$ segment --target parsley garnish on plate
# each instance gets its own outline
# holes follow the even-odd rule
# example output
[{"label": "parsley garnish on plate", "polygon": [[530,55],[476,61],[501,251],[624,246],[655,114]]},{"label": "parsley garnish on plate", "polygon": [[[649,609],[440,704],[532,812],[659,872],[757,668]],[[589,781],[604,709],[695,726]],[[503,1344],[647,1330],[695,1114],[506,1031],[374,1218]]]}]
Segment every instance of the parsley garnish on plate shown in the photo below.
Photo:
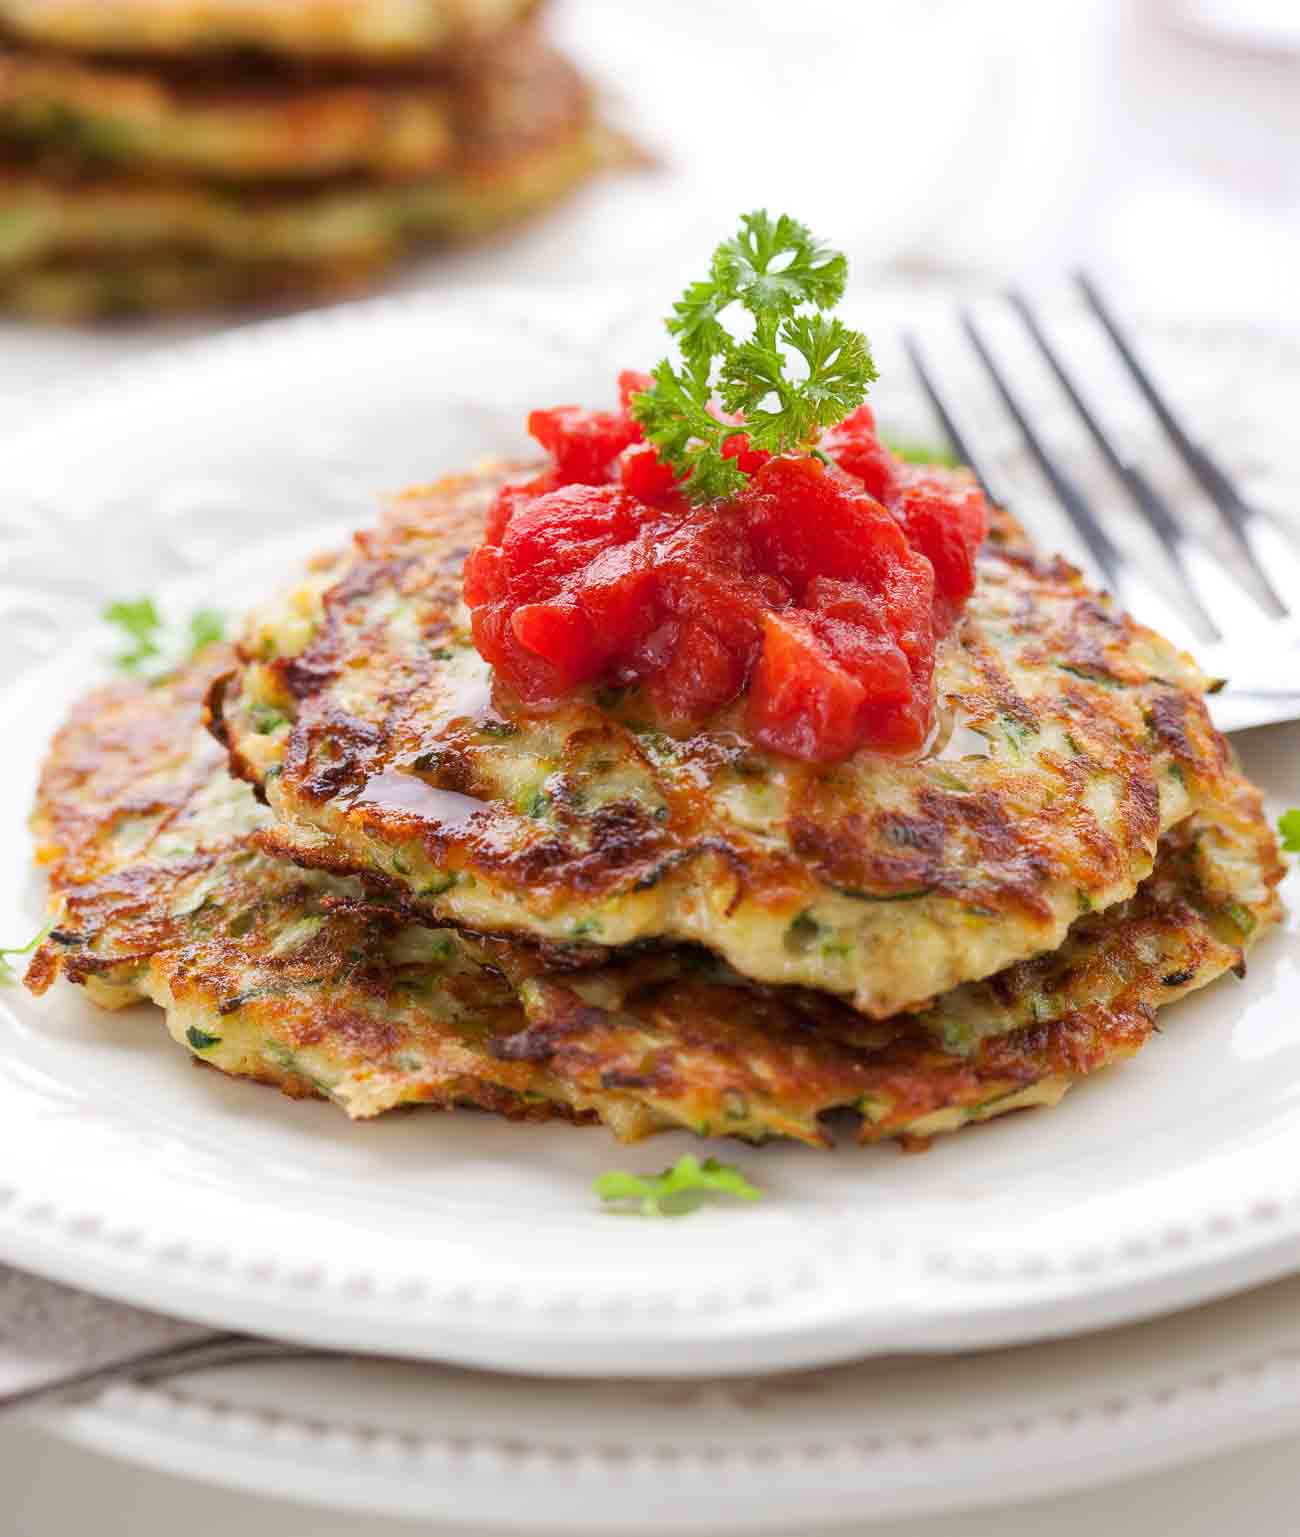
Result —
[{"label": "parsley garnish on plate", "polygon": [[165,623],[153,599],[143,597],[113,601],[103,609],[102,619],[120,630],[130,645],[113,657],[114,666],[125,672],[145,675],[160,674],[224,638],[225,621],[221,612],[211,608],[196,609],[183,628]]},{"label": "parsley garnish on plate", "polygon": [[617,1203],[625,1209],[633,1209],[647,1217],[683,1215],[699,1206],[709,1194],[725,1195],[748,1201],[761,1200],[763,1192],[748,1181],[738,1168],[711,1158],[701,1161],[688,1153],[657,1175],[644,1176],[622,1171],[611,1171],[600,1176],[594,1183],[594,1191],[605,1203]]},{"label": "parsley garnish on plate", "polygon": [[51,931],[53,924],[48,921],[29,942],[22,946],[12,947],[0,947],[0,985],[13,985],[18,979],[17,974],[10,962],[11,957],[19,958],[31,955]]},{"label": "parsley garnish on plate", "polygon": [[224,639],[225,631],[225,619],[220,611],[210,608],[201,608],[191,615],[189,621],[189,640],[192,654]]},{"label": "parsley garnish on plate", "polygon": [[1300,853],[1300,808],[1291,808],[1280,815],[1277,823],[1283,850],[1289,853]]},{"label": "parsley garnish on plate", "polygon": [[[838,422],[861,403],[876,373],[866,337],[826,314],[842,298],[847,274],[846,257],[815,239],[804,225],[784,214],[775,220],[761,210],[742,216],[739,234],[716,247],[708,277],[691,284],[675,304],[666,326],[677,341],[683,367],[663,359],[653,372],[653,388],[632,398],[632,412],[662,460],[685,478],[686,492],[696,501],[735,496],[748,478],[734,458],[723,454],[728,442],[743,433],[752,447],[776,454],[797,450],[814,451],[819,431]],[[720,318],[737,304],[749,314],[753,333],[743,341],[731,333]],[[744,413],[743,426],[716,415],[715,398],[726,413]],[[791,367],[790,353],[802,362]]]},{"label": "parsley garnish on plate", "polygon": [[140,670],[145,663],[161,654],[157,639],[163,622],[152,599],[144,597],[130,600],[117,600],[108,604],[103,611],[103,617],[106,622],[119,628],[132,645],[114,656],[114,665],[124,671],[132,672]]}]

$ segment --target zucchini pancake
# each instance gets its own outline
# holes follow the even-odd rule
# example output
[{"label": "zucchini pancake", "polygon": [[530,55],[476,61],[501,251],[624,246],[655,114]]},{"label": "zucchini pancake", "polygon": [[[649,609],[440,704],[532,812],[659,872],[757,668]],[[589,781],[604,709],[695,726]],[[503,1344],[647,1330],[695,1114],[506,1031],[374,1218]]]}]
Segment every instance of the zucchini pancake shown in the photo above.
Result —
[{"label": "zucchini pancake", "polygon": [[384,177],[406,177],[438,170],[452,159],[458,135],[456,94],[446,82],[314,81],[267,75],[231,82],[221,76],[169,78],[147,69],[37,53],[0,52],[0,132],[10,144],[52,154],[72,147],[108,166],[118,160],[158,174],[187,171],[222,179],[299,179],[368,171]]},{"label": "zucchini pancake", "polygon": [[390,262],[416,242],[478,236],[551,202],[594,170],[604,152],[585,85],[561,57],[533,43],[533,58],[504,67],[503,80],[477,82],[483,105],[450,162],[426,177],[380,180],[340,177],[313,182],[269,183],[264,179],[239,185],[131,174],[68,177],[41,166],[14,165],[0,179],[0,272],[18,277],[71,259],[82,264],[166,257],[228,262],[239,267],[309,265],[326,274]]},{"label": "zucchini pancake", "polygon": [[72,258],[0,273],[0,305],[17,314],[42,322],[71,323],[99,318],[179,314],[219,305],[247,306],[341,299],[375,281],[384,265],[373,261],[318,263],[267,261],[236,262],[180,255],[114,260]]},{"label": "zucchini pancake", "polygon": [[210,0],[190,6],[167,0],[28,7],[0,2],[0,305],[52,320],[327,297],[377,279],[401,257],[427,243],[478,238],[553,204],[602,166],[630,156],[598,120],[591,90],[569,61],[548,45],[525,0],[438,0],[415,4]]},{"label": "zucchini pancake", "polygon": [[[925,1140],[1017,1109],[1055,1104],[1074,1081],[1135,1052],[1155,1030],[1158,1008],[1232,970],[1279,916],[1280,853],[1261,804],[1205,710],[1207,681],[1188,657],[1117,609],[1062,558],[1046,559],[966,471],[905,463],[882,442],[863,396],[876,374],[866,339],[827,314],[844,290],[845,261],[792,219],[751,213],[667,322],[681,359],[620,377],[618,409],[541,408],[528,421],[545,457],[527,466],[493,461],[391,500],[378,521],[245,618],[237,645],[210,645],[152,684],[138,678],[91,693],[55,737],[39,786],[33,826],[51,885],[52,925],[26,973],[34,993],[64,976],[106,1009],[150,999],[199,1062],[371,1117],[400,1105],[470,1106],[518,1119],[599,1122],[625,1142],[665,1129],[827,1146],[852,1116],[860,1142]],[[739,305],[751,320],[741,341],[721,319]],[[127,664],[162,654],[134,632]]]},{"label": "zucchini pancake", "polygon": [[0,28],[34,46],[83,50],[92,53],[191,57],[249,50],[305,60],[352,58],[370,62],[419,61],[486,40],[536,8],[536,0],[0,0]]},{"label": "zucchini pancake", "polygon": [[830,1145],[834,1110],[857,1111],[861,1141],[933,1135],[1031,1105],[1055,1103],[1076,1079],[1135,1052],[1154,1030],[1156,1008],[1242,964],[1247,945],[1277,917],[1278,856],[1256,792],[1230,770],[1216,778],[1214,796],[1164,839],[1153,871],[1130,900],[1078,920],[1061,948],[942,997],[925,1015],[872,1022],[825,994],[752,984],[702,950],[678,947],[593,958],[413,924],[397,902],[351,879],[297,867],[260,846],[271,817],[247,785],[232,778],[200,715],[203,696],[234,658],[218,646],[163,684],[114,683],[83,700],[55,739],[40,785],[33,827],[52,886],[55,926],[28,968],[27,986],[42,994],[60,974],[111,1010],[148,998],[163,1008],[170,1033],[202,1063],[303,1096],[325,1096],[355,1118],[373,1116],[401,1104],[470,1105],[514,1118],[599,1120],[625,1142],[662,1129]]},{"label": "zucchini pancake", "polygon": [[267,842],[294,861],[379,880],[414,911],[479,931],[570,944],[680,940],[708,947],[748,977],[837,993],[874,1018],[923,1006],[938,993],[1060,944],[1079,914],[1126,900],[1151,872],[1160,836],[1221,793],[1230,758],[1203,705],[1204,680],[1186,656],[1109,605],[1065,561],[1037,559],[1010,517],[996,513],[962,626],[937,656],[935,689],[954,736],[917,759],[862,753],[838,764],[809,764],[757,746],[733,711],[682,737],[646,723],[637,690],[612,703],[577,693],[545,716],[515,718],[495,704],[492,670],[476,648],[461,591],[461,566],[501,485],[521,478],[494,466],[397,499],[377,527],[248,620],[241,645],[246,665],[214,691],[214,711],[239,771],[263,790],[278,822]]}]

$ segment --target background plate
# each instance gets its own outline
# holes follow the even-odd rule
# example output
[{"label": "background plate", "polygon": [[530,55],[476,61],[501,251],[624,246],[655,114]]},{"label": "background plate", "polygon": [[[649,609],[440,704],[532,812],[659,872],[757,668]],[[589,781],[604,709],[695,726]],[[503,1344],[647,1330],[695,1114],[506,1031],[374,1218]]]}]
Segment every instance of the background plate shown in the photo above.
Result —
[{"label": "background plate", "polygon": [[[600,1131],[510,1126],[472,1115],[411,1114],[353,1127],[329,1106],[301,1104],[191,1068],[148,1009],[107,1017],[63,989],[37,1003],[15,989],[0,1000],[0,1258],[151,1307],[317,1343],[543,1373],[715,1373],[797,1366],[906,1347],[926,1350],[1042,1337],[1146,1315],[1282,1274],[1300,1261],[1300,1023],[1294,1005],[1300,945],[1293,927],[1262,945],[1246,982],[1226,981],[1168,1013],[1165,1031],[1133,1065],[1077,1089],[1058,1110],[969,1131],[918,1159],[878,1150],[740,1149],[735,1156],[770,1192],[759,1208],[706,1210],[678,1223],[623,1220],[595,1209],[590,1178],[611,1165],[654,1170],[694,1144],[677,1136],[624,1152]],[[495,289],[349,308],[232,334],[99,385],[13,434],[0,452],[1,626],[21,679],[2,702],[0,934],[25,935],[38,925],[43,893],[26,870],[23,819],[46,738],[105,648],[90,627],[104,597],[164,589],[179,611],[196,600],[240,607],[288,572],[328,525],[365,521],[373,492],[524,445],[520,423],[532,403],[610,398],[616,369],[654,356],[656,328],[625,296],[530,294]],[[1299,479],[1287,417],[1294,360],[1275,339],[1162,332],[1151,351],[1198,421],[1216,423],[1250,489],[1284,504]],[[882,419],[912,436],[929,429],[891,344],[900,317],[938,326],[943,299],[882,294],[851,305],[879,342]],[[1279,804],[1300,798],[1300,729],[1283,728],[1246,741],[1247,761]],[[1106,380],[1111,413],[1154,472],[1178,489],[1139,410]],[[1057,534],[1027,485],[1016,506]]]},{"label": "background plate", "polygon": [[[207,1373],[170,1388],[118,1388],[96,1403],[42,1415],[42,1424],[84,1445],[189,1477],[343,1510],[422,1517],[475,1528],[601,1533],[805,1530],[825,1522],[864,1522],[1072,1491],[1300,1429],[1300,1282],[1292,1280],[1205,1309],[1091,1338],[958,1358],[892,1357],[859,1365],[772,1377],[572,1383],[395,1363],[329,1361]],[[1029,1529],[1002,1509],[1014,1530]]]}]

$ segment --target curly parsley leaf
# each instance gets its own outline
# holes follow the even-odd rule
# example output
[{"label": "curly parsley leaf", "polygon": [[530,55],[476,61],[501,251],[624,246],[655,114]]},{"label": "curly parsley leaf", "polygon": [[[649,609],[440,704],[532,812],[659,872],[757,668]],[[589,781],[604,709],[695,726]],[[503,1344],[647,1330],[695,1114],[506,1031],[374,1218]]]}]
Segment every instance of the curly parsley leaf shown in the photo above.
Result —
[{"label": "curly parsley leaf", "polygon": [[130,647],[114,656],[114,665],[125,671],[138,671],[145,662],[159,655],[158,637],[162,627],[161,617],[152,599],[145,597],[131,600],[117,600],[107,605],[103,611],[103,617],[106,622],[120,628],[126,638],[133,643]]},{"label": "curly parsley leaf", "polygon": [[[674,305],[666,326],[677,342],[683,367],[664,359],[653,372],[651,389],[632,398],[632,412],[662,460],[683,477],[687,493],[696,501],[734,495],[745,483],[745,474],[726,452],[728,442],[744,434],[752,447],[774,454],[814,450],[818,434],[861,404],[876,372],[866,337],[825,314],[843,295],[847,273],[846,257],[814,238],[804,225],[784,214],[775,220],[761,210],[742,216],[739,234],[716,247],[708,278],[692,283]],[[736,304],[751,316],[753,333],[742,341],[731,333],[721,317]]]},{"label": "curly parsley leaf", "polygon": [[672,465],[680,474],[690,467],[686,486],[693,499],[703,501],[734,496],[747,481],[735,460],[722,454],[726,439],[735,435],[735,428],[727,428],[708,408],[712,392],[707,373],[680,375],[665,358],[653,371],[654,389],[633,397],[632,408],[648,439],[659,449],[659,460]]},{"label": "curly parsley leaf", "polygon": [[802,305],[811,303],[821,310],[834,307],[843,295],[847,277],[847,261],[843,254],[814,238],[805,225],[785,214],[773,221],[764,209],[742,216],[739,235],[722,243],[715,253],[711,275],[716,284],[725,285],[756,317],[769,310],[779,316],[790,315]]},{"label": "curly parsley leaf", "polygon": [[595,1193],[606,1203],[615,1203],[649,1217],[683,1215],[699,1206],[709,1194],[721,1194],[748,1201],[761,1200],[763,1192],[748,1181],[736,1166],[709,1157],[702,1162],[688,1153],[657,1175],[643,1176],[621,1171],[612,1171],[602,1175],[594,1182]]},{"label": "curly parsley leaf", "polygon": [[102,617],[109,624],[119,629],[130,644],[113,657],[114,665],[122,671],[141,675],[160,676],[225,636],[225,621],[222,613],[209,607],[194,611],[183,629],[166,623],[153,599],[143,597],[112,601],[103,610]]},{"label": "curly parsley leaf", "polygon": [[1291,808],[1281,814],[1278,820],[1278,829],[1283,850],[1289,853],[1300,853],[1300,808]]},{"label": "curly parsley leaf", "polygon": [[29,942],[22,946],[14,947],[0,947],[0,985],[12,985],[18,981],[17,973],[10,963],[10,957],[19,958],[31,955],[52,930],[53,925],[52,921],[46,923]]},{"label": "curly parsley leaf", "polygon": [[225,631],[225,619],[220,611],[210,608],[202,608],[191,614],[189,622],[189,639],[192,654],[224,639]]}]

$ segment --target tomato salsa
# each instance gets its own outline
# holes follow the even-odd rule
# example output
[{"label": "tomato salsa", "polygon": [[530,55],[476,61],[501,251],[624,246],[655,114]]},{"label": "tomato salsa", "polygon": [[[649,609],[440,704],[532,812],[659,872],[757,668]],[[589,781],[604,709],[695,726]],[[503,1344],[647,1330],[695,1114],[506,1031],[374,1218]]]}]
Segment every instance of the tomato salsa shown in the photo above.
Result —
[{"label": "tomato salsa", "polygon": [[987,507],[979,490],[966,478],[906,465],[881,444],[870,408],[862,406],[820,437],[820,455],[773,456],[751,449],[740,425],[723,450],[750,477],[734,499],[692,505],[630,414],[629,399],[651,385],[645,374],[623,374],[618,412],[565,406],[531,413],[528,428],[551,459],[536,479],[503,488],[491,509],[485,538],[466,562],[465,589],[476,646],[521,710],[541,713],[588,686],[639,687],[639,699],[667,730],[687,733],[742,698],[746,731],[761,746],[808,762],[835,762],[862,748],[903,755],[921,749],[931,729],[936,642],[953,627],[974,587],[974,555],[987,530]]}]

